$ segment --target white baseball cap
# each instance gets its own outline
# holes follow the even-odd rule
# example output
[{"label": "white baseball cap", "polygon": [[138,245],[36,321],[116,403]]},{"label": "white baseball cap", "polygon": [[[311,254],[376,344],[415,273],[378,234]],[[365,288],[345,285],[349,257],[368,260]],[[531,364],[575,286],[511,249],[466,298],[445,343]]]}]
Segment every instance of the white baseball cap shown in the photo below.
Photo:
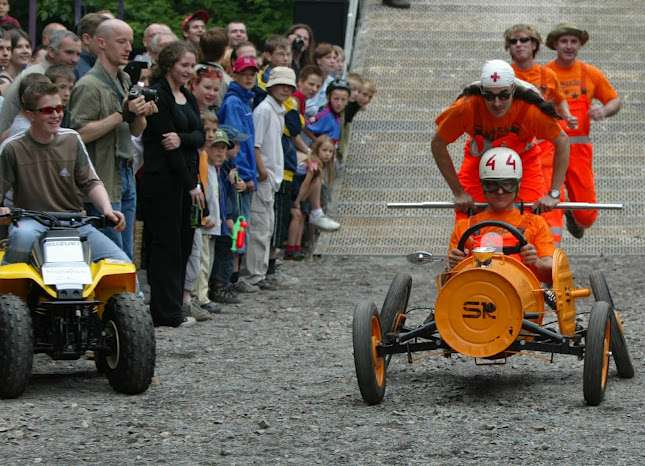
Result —
[{"label": "white baseball cap", "polygon": [[482,87],[487,88],[503,88],[512,86],[515,82],[515,74],[513,69],[510,64],[503,60],[495,60],[486,61],[482,69],[480,81]]}]

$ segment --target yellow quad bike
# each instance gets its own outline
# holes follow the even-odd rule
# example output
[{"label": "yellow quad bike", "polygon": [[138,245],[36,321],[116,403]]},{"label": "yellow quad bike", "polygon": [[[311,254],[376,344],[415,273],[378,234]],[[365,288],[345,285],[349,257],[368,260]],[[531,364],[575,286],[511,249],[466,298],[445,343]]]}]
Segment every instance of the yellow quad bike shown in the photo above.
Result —
[{"label": "yellow quad bike", "polygon": [[[491,226],[509,231],[517,240],[517,246],[506,246],[499,252],[493,247],[474,248],[473,254],[448,272],[437,276],[438,295],[433,309],[423,323],[415,328],[407,328],[405,324],[412,279],[410,275],[399,273],[394,277],[380,313],[373,302],[362,302],[355,307],[353,318],[353,345],[356,374],[361,395],[368,404],[377,404],[383,400],[386,386],[386,371],[392,354],[405,353],[411,363],[410,353],[431,350],[440,350],[448,357],[454,353],[504,364],[506,358],[523,351],[532,351],[573,355],[584,360],[583,379],[584,398],[589,405],[598,405],[603,398],[607,382],[610,353],[614,359],[619,377],[632,378],[634,371],[623,334],[621,320],[615,308],[606,282],[601,272],[594,272],[590,277],[591,289],[575,287],[565,252],[557,248],[553,256],[552,289],[544,288],[531,270],[513,256],[527,243],[520,230],[504,222],[486,221],[473,226],[464,232],[457,247],[463,251],[468,238],[483,227]],[[582,328],[576,321],[576,299],[590,295],[592,289],[595,299],[587,328]],[[544,324],[545,300],[557,314],[558,330]],[[432,254],[421,252],[407,256],[411,261],[420,263],[432,260]]]},{"label": "yellow quad bike", "polygon": [[[134,264],[105,259],[92,264],[89,244],[79,231],[80,227],[89,224],[99,227],[105,227],[105,219],[100,217],[87,217],[77,213],[50,213],[14,209],[11,214],[12,221],[16,222],[22,218],[31,218],[49,228],[34,244],[30,263],[0,264],[0,398],[17,398],[24,392],[31,374],[33,353],[44,353],[56,360],[78,360],[88,351],[94,351],[97,369],[106,375],[111,386],[118,392],[132,394],[144,392],[151,383],[155,365],[155,335],[151,317],[141,297],[136,296],[136,272]],[[6,252],[1,250],[0,261]]]}]

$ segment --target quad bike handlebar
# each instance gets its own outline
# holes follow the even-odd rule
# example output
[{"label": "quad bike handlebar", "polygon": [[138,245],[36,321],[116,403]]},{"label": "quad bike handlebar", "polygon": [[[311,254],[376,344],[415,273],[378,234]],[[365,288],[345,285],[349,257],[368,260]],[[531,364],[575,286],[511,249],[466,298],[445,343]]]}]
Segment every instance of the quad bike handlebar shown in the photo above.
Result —
[{"label": "quad bike handlebar", "polygon": [[90,224],[99,229],[108,227],[115,226],[114,222],[104,216],[90,216],[86,215],[82,212],[51,212],[37,211],[18,208],[13,208],[9,214],[2,217],[10,217],[13,224],[23,218],[31,218],[50,228],[78,228]]}]

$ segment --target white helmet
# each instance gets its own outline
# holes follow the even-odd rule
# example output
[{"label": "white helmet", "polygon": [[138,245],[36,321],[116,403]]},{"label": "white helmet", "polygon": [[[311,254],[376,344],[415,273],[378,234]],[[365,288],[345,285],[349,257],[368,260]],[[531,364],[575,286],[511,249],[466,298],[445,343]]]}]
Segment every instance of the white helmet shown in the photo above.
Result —
[{"label": "white helmet", "polygon": [[515,74],[513,69],[510,64],[503,60],[490,60],[485,63],[482,69],[480,81],[482,87],[487,88],[503,88],[512,86],[515,82]]},{"label": "white helmet", "polygon": [[522,162],[520,156],[512,149],[505,147],[496,147],[486,151],[481,157],[479,167],[479,174],[480,180],[493,179],[515,179],[519,181],[522,176]]}]

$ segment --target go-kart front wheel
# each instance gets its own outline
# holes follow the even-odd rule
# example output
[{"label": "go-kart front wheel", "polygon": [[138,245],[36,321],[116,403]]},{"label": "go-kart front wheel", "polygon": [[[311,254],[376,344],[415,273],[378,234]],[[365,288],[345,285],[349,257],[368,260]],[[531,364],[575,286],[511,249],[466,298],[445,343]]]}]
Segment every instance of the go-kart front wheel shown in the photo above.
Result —
[{"label": "go-kart front wheel", "polygon": [[583,377],[583,387],[584,397],[587,403],[592,406],[596,406],[602,401],[606,387],[609,363],[609,356],[611,344],[611,312],[610,305],[603,301],[597,301],[593,305],[585,339],[585,347]]},{"label": "go-kart front wheel", "polygon": [[97,351],[97,368],[103,369],[112,387],[118,392],[129,394],[136,394],[144,392],[149,386],[154,375],[155,359],[155,338],[154,329],[151,317],[142,299],[131,293],[121,293],[113,296],[108,300],[102,319],[103,323],[104,339],[109,349]]},{"label": "go-kart front wheel", "polygon": [[389,343],[392,339],[392,336],[399,332],[406,318],[407,308],[409,298],[412,284],[412,278],[409,274],[401,273],[397,273],[393,279],[386,296],[380,314],[380,322],[382,330],[382,340]]},{"label": "go-kart front wheel", "polygon": [[0,295],[0,398],[16,398],[22,395],[31,376],[33,359],[33,333],[31,312],[27,306],[19,297],[12,295]]},{"label": "go-kart front wheel", "polygon": [[355,367],[359,388],[364,401],[371,405],[380,403],[383,399],[385,391],[385,383],[386,365],[383,357],[378,355],[377,348],[382,339],[381,326],[378,312],[375,304],[371,302],[362,302],[356,306],[353,316],[353,343]]},{"label": "go-kart front wheel", "polygon": [[600,271],[595,271],[589,277],[591,286],[595,300],[607,302],[610,306],[611,310],[611,347],[613,358],[617,368],[618,376],[622,378],[633,378],[634,374],[634,369],[629,352],[627,347],[620,315],[616,309],[608,286],[604,274]]}]

